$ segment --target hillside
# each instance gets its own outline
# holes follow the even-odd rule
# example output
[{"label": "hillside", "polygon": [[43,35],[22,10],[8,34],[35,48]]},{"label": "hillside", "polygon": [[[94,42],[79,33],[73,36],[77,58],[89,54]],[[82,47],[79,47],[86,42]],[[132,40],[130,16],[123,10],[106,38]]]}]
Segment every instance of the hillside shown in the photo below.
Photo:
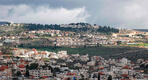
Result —
[{"label": "hillside", "polygon": [[16,35],[21,32],[25,31],[25,29],[21,26],[0,26],[0,35],[2,36],[6,35],[4,36],[9,35]]},{"label": "hillside", "polygon": [[[1,33],[0,35],[5,35],[3,34],[9,35],[13,35],[14,33],[14,35],[23,31],[27,31],[38,30],[45,30],[50,29],[57,30],[66,31],[70,31],[79,33],[83,32],[84,34],[85,32],[92,33],[101,33],[105,34],[118,33],[119,31],[118,29],[108,26],[97,26],[97,27],[87,23],[77,23],[63,24],[57,25],[59,24],[51,24],[49,25],[45,24],[47,25],[39,24],[28,24],[30,23],[26,24],[21,24],[21,26],[17,26],[19,25],[16,23],[15,24],[7,25],[0,25],[0,33]],[[6,21],[5,24],[7,24]]]},{"label": "hillside", "polygon": [[132,47],[128,47],[114,46],[106,47],[108,46],[104,47],[106,46],[96,47],[84,47],[76,48],[60,47],[41,47],[33,46],[27,47],[23,46],[25,47],[19,47],[22,48],[26,48],[30,49],[35,48],[39,50],[43,50],[44,52],[44,50],[56,52],[61,50],[65,50],[68,51],[69,54],[80,54],[80,55],[84,54],[88,54],[92,56],[101,56],[107,59],[112,58],[120,58],[125,57],[133,61],[140,58],[147,59],[148,55],[148,49],[138,48]]},{"label": "hillside", "polygon": [[98,33],[96,32],[108,34],[113,33],[118,33],[119,31],[120,30],[109,26],[98,26],[98,28],[96,28],[93,26],[87,23],[71,23],[69,24],[62,24],[60,25],[56,24],[52,25],[54,24],[47,25],[37,24],[28,24],[24,25],[24,29],[31,30],[40,30],[51,29],[65,31],[80,32],[93,32],[94,34],[94,32]]}]

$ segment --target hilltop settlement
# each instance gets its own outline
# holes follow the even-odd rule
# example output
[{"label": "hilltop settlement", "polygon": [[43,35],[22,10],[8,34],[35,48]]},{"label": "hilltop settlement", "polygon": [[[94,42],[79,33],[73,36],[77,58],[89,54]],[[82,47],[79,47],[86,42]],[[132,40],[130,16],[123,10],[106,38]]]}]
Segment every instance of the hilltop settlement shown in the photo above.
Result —
[{"label": "hilltop settlement", "polygon": [[[123,29],[113,28],[109,26],[100,26],[96,24],[92,25],[88,23],[81,23],[59,24],[49,24],[51,25],[45,24],[20,23],[4,22],[0,22],[0,80],[148,80],[148,54],[147,50],[148,46],[148,32],[144,31],[136,30]],[[107,55],[111,55],[107,58],[105,58],[99,54],[103,52],[102,54],[106,56]],[[122,55],[126,55],[128,54],[134,58],[134,60],[127,56],[120,56]],[[125,50],[128,48],[129,49],[133,49],[129,51]],[[91,53],[95,53],[97,55],[89,54]],[[109,49],[113,51],[109,53]],[[118,49],[113,50],[113,47]],[[124,50],[121,53],[120,50]],[[116,56],[115,58],[110,56]],[[91,52],[89,51],[91,48]]]}]

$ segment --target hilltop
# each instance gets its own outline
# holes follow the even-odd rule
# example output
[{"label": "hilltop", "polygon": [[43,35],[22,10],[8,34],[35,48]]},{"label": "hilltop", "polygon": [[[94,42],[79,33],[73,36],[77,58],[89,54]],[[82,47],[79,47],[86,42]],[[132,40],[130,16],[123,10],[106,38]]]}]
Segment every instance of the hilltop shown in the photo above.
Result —
[{"label": "hilltop", "polygon": [[24,28],[28,30],[42,30],[51,29],[65,31],[80,32],[78,33],[83,32],[91,32],[92,33],[96,32],[97,34],[97,32],[109,34],[110,33],[117,33],[120,31],[118,29],[110,27],[111,26],[103,26],[91,25],[87,23],[71,23],[69,24],[59,24],[61,25],[55,24],[46,25],[38,24],[28,24],[24,25]]},{"label": "hilltop", "polygon": [[14,23],[10,23],[12,24],[0,26],[0,38],[1,48],[6,53],[4,54],[9,54],[9,50],[8,52],[7,50],[15,48],[25,48],[30,49],[35,48],[39,50],[43,50],[54,51],[64,50],[68,51],[69,54],[77,54],[77,53],[81,54],[85,54],[102,56],[106,58],[113,57],[113,58],[124,57],[133,58],[131,57],[140,58],[146,58],[147,56],[146,52],[148,51],[146,48],[148,47],[148,43],[147,41],[148,37],[148,33],[146,32],[139,31],[135,30],[121,29],[114,28],[109,26],[103,26],[95,25],[97,24],[92,25],[88,23],[80,23],[60,24],[34,24],[26,23],[22,24]]},{"label": "hilltop", "polygon": [[15,34],[25,31],[40,30],[45,30],[49,29],[53,30],[68,31],[79,33],[100,33],[105,34],[118,33],[119,31],[120,30],[109,26],[103,26],[95,25],[97,24],[92,25],[88,23],[78,23],[62,24],[49,24],[49,25],[47,24],[43,25],[45,24],[40,24],[24,23],[17,23],[5,22],[1,22],[0,28],[0,32],[2,36],[3,34],[10,35]]}]

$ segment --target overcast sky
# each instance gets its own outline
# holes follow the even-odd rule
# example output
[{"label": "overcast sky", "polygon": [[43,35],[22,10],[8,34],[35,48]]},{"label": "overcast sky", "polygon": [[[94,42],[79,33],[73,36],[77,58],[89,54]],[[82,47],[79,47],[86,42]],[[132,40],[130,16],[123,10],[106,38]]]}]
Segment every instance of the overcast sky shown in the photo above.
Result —
[{"label": "overcast sky", "polygon": [[0,21],[10,21],[22,23],[33,23],[52,24],[62,24],[74,22],[87,22],[92,24],[105,25],[110,25],[115,27],[130,28],[147,28],[148,30],[148,4],[147,6],[148,0],[0,0]]}]

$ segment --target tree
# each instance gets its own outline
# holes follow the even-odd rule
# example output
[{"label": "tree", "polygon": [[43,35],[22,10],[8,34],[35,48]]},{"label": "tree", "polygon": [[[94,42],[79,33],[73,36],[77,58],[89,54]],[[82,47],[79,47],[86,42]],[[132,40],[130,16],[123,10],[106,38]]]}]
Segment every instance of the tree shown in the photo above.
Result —
[{"label": "tree", "polygon": [[56,72],[60,72],[60,69],[56,67],[55,67],[53,71]]},{"label": "tree", "polygon": [[112,76],[110,74],[107,80],[112,80]]},{"label": "tree", "polygon": [[117,41],[117,45],[120,45],[122,42],[121,41]]},{"label": "tree", "polygon": [[30,76],[29,71],[30,70],[26,70],[26,72],[25,76],[28,77]]},{"label": "tree", "polygon": [[38,63],[31,63],[29,67],[30,70],[35,69],[39,68],[38,67]]},{"label": "tree", "polygon": [[100,74],[98,72],[98,80],[100,80]]},{"label": "tree", "polygon": [[16,76],[18,76],[18,77],[22,75],[20,71],[17,71]]},{"label": "tree", "polygon": [[84,75],[82,74],[80,74],[81,78],[80,80],[85,80],[84,77]]},{"label": "tree", "polygon": [[27,63],[26,68],[26,70],[29,70],[29,65]]}]

